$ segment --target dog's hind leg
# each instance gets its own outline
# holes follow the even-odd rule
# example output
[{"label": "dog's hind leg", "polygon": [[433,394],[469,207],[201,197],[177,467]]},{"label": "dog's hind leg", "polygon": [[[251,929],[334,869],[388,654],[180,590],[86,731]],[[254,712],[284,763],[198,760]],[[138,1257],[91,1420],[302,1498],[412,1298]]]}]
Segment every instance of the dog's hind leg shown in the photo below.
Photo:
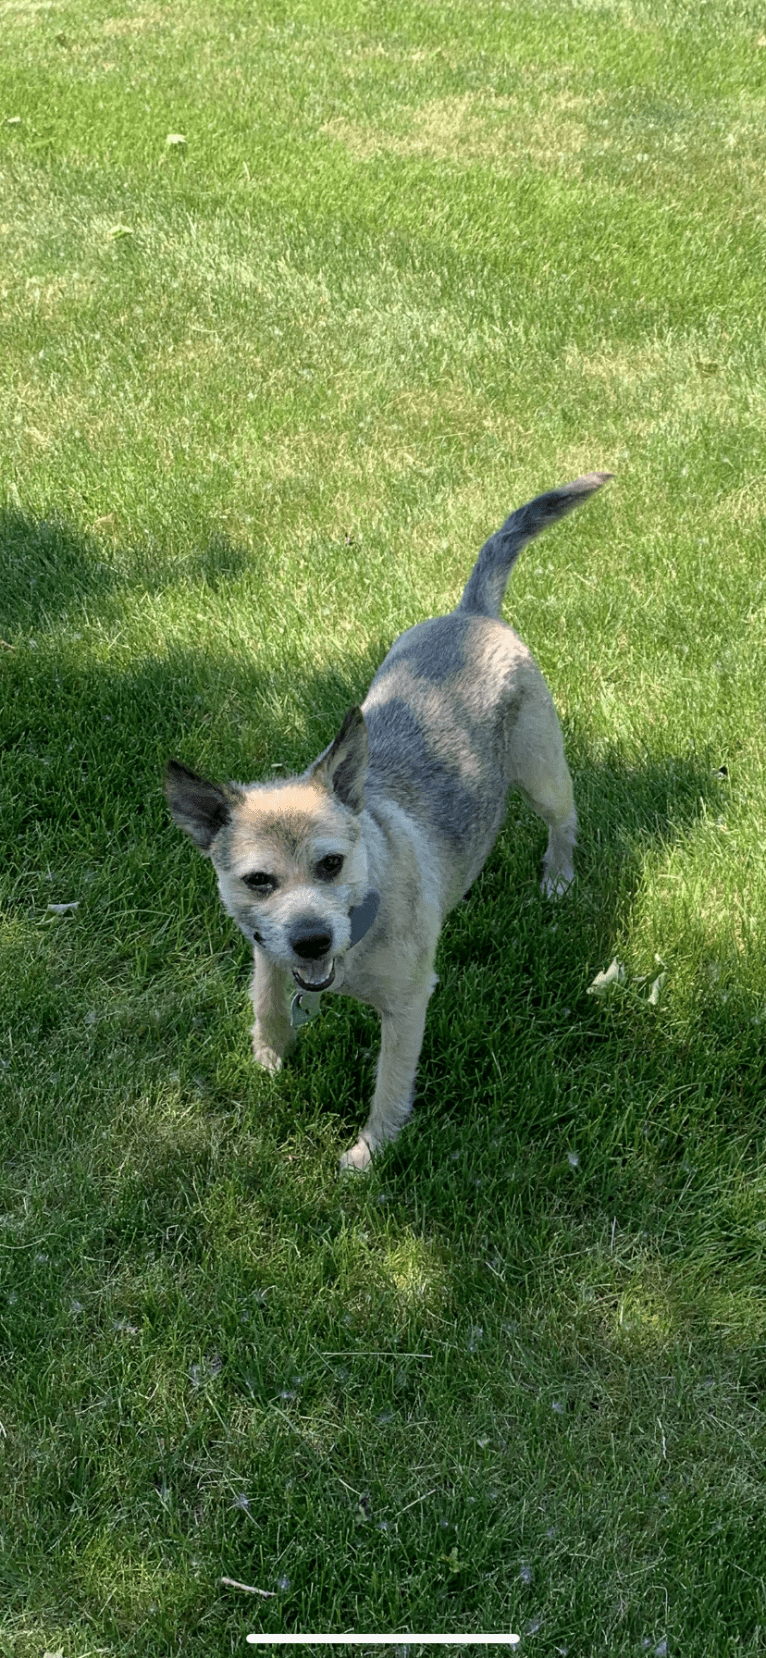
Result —
[{"label": "dog's hind leg", "polygon": [[544,697],[534,697],[531,707],[522,710],[513,732],[511,748],[511,767],[510,786],[516,787],[536,813],[543,819],[549,829],[549,839],[543,862],[542,892],[550,898],[560,897],[574,881],[573,851],[576,843],[577,819],[572,783],[564,752],[563,740],[557,715],[546,690]]},{"label": "dog's hind leg", "polygon": [[382,1014],[381,1045],[374,1095],[368,1119],[356,1143],[341,1159],[341,1168],[362,1171],[369,1165],[372,1155],[381,1145],[394,1139],[410,1115],[418,1062],[422,1045],[427,1007],[436,979],[430,972],[425,985],[418,988],[407,1006],[395,1011]]},{"label": "dog's hind leg", "polygon": [[291,1029],[288,1004],[289,981],[284,971],[273,964],[256,947],[254,957],[254,969],[251,990],[255,1019],[252,1034],[253,1055],[257,1063],[269,1071],[276,1072],[281,1069],[284,1056],[295,1040],[295,1032]]},{"label": "dog's hind leg", "polygon": [[568,770],[570,807],[563,817],[552,815],[535,800],[530,802],[547,823],[549,828],[549,839],[543,862],[543,878],[541,884],[543,893],[550,898],[560,897],[571,885],[574,879],[573,851],[576,843],[577,817]]}]

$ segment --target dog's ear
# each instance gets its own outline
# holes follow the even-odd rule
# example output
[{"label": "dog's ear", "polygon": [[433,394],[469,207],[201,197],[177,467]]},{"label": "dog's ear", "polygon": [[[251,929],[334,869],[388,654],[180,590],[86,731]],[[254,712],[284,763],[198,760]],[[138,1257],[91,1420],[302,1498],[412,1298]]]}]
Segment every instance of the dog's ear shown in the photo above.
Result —
[{"label": "dog's ear", "polygon": [[178,762],[171,760],[166,767],[164,789],[171,813],[177,825],[189,835],[200,850],[207,854],[217,833],[230,819],[234,793],[202,778]]},{"label": "dog's ear", "polygon": [[342,803],[358,813],[364,805],[364,787],[368,758],[368,732],[360,707],[354,707],[349,711],[337,736],[327,752],[322,758],[315,773],[318,781],[324,781]]}]

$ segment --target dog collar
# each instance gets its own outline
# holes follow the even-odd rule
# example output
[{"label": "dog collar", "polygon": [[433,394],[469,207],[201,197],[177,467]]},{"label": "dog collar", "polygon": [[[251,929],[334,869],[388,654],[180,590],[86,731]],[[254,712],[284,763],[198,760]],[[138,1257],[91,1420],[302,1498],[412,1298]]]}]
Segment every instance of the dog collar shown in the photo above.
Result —
[{"label": "dog collar", "polygon": [[380,904],[380,894],[374,889],[370,889],[361,904],[353,906],[349,913],[351,926],[350,947],[356,945],[370,929],[377,915]]},{"label": "dog collar", "polygon": [[[372,926],[380,907],[380,894],[374,889],[370,889],[361,903],[352,907],[349,913],[350,927],[350,937],[349,948],[354,947],[365,936]],[[321,992],[315,993],[298,989],[292,998],[290,1008],[290,1024],[293,1029],[297,1029],[318,1015],[321,1010]]]}]

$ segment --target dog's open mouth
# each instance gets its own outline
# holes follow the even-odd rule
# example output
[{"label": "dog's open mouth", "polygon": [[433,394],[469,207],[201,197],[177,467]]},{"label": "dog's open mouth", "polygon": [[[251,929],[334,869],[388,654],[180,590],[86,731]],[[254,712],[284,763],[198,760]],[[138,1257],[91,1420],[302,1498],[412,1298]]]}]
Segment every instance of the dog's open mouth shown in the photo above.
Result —
[{"label": "dog's open mouth", "polygon": [[299,974],[296,969],[292,969],[294,979],[299,988],[307,992],[316,993],[322,992],[331,986],[335,977],[335,964],[333,959],[330,966],[329,974],[321,980],[310,980]]}]

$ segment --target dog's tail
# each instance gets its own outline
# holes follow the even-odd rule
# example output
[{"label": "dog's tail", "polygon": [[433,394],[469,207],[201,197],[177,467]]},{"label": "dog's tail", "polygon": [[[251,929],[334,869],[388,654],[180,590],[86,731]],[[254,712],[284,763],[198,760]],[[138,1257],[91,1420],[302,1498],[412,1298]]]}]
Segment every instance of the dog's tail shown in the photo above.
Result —
[{"label": "dog's tail", "polygon": [[613,475],[607,472],[593,472],[537,497],[511,514],[502,526],[483,546],[457,608],[472,613],[498,618],[511,568],[523,547],[543,530],[572,510],[596,491]]}]

